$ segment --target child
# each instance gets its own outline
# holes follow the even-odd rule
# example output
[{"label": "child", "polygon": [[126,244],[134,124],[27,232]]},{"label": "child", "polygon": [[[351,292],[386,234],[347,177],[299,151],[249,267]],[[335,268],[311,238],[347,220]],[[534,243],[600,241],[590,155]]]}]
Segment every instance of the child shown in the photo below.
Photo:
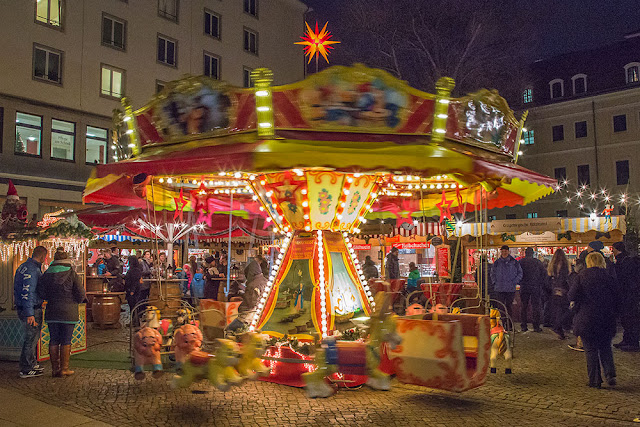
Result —
[{"label": "child", "polygon": [[[420,272],[418,268],[414,262],[410,262],[409,265],[410,272],[407,281],[406,287],[406,291],[407,295],[408,295],[417,290],[418,290],[418,283],[420,279]],[[415,298],[419,298],[419,294],[417,294],[412,296],[411,300],[412,302]]]},{"label": "child", "polygon": [[198,266],[196,272],[192,278],[190,287],[191,295],[194,300],[194,305],[197,305],[197,300],[204,298],[204,287],[205,281],[202,267]]}]

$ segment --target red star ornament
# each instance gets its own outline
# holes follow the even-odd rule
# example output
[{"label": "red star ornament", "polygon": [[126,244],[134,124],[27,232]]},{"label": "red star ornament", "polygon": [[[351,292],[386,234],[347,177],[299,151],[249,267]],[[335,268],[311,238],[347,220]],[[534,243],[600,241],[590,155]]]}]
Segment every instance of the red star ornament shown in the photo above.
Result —
[{"label": "red star ornament", "polygon": [[183,211],[186,206],[189,202],[190,201],[185,200],[183,194],[183,190],[181,187],[179,197],[174,197],[174,200],[176,208],[174,212],[174,221],[179,217],[181,221],[184,221],[183,216]]},{"label": "red star ornament", "polygon": [[451,219],[452,217],[451,211],[450,208],[453,202],[453,200],[447,200],[445,191],[443,190],[442,194],[442,198],[440,202],[436,204],[436,206],[440,211],[440,221],[438,222],[442,223],[445,219]]},{"label": "red star ornament", "polygon": [[201,213],[205,214],[209,213],[209,194],[204,184],[205,183],[201,183],[198,190],[194,190],[190,191],[192,197],[195,201],[195,205],[193,208],[196,213]]}]

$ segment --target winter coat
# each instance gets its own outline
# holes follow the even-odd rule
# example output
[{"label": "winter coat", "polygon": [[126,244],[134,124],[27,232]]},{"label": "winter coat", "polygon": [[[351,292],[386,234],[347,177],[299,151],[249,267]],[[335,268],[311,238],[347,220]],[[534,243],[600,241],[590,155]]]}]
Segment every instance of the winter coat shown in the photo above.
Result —
[{"label": "winter coat", "polygon": [[373,261],[371,260],[365,262],[363,265],[363,269],[362,270],[364,275],[367,280],[373,278],[377,278],[379,277],[379,273],[377,267]]},{"label": "winter coat", "polygon": [[59,260],[53,262],[39,280],[37,290],[40,297],[47,301],[45,313],[45,321],[50,322],[73,323],[78,322],[78,304],[85,300],[85,291],[83,286],[81,280],[72,267],[70,260]]},{"label": "winter coat", "polygon": [[420,279],[420,273],[419,269],[416,268],[410,272],[407,281],[407,289],[411,290],[415,290],[417,288],[419,279]]},{"label": "winter coat", "polygon": [[147,262],[144,258],[143,258],[139,260],[139,262],[142,268],[142,278],[147,279],[151,278],[152,276],[152,265]]},{"label": "winter coat", "polygon": [[260,267],[263,275],[266,279],[269,275],[269,267],[268,262],[264,259],[260,262]]},{"label": "winter coat", "polygon": [[547,279],[547,274],[541,261],[531,256],[526,256],[518,261],[522,270],[522,278],[520,282],[520,293],[528,293],[536,295],[540,295],[543,286]]},{"label": "winter coat", "polygon": [[391,253],[387,254],[385,269],[386,267],[386,279],[399,279],[400,277],[399,264],[398,257]]},{"label": "winter coat", "polygon": [[616,262],[614,266],[616,277],[621,295],[625,304],[631,304],[636,305],[640,298],[640,260],[636,257],[632,257],[625,254],[619,254],[616,258]]},{"label": "winter coat", "polygon": [[106,269],[111,275],[111,279],[108,281],[112,291],[122,291],[124,286],[123,278],[122,267],[120,260],[115,256],[111,256],[106,262]]},{"label": "winter coat", "polygon": [[550,283],[551,293],[552,296],[566,296],[570,288],[569,279],[569,274],[568,269],[561,269],[558,273],[553,275],[550,279]]},{"label": "winter coat", "polygon": [[494,288],[496,292],[511,292],[515,293],[517,284],[522,280],[523,272],[520,263],[510,255],[507,258],[499,257],[494,263],[490,272],[492,280],[494,284]]},{"label": "winter coat", "polygon": [[42,305],[42,300],[37,293],[37,285],[42,273],[42,267],[40,263],[30,258],[19,266],[15,273],[14,282],[14,298],[15,304],[21,316],[28,317],[34,316],[34,307],[38,307]]},{"label": "winter coat", "polygon": [[569,301],[574,302],[574,335],[593,340],[611,340],[616,332],[616,320],[619,303],[619,292],[616,282],[606,270],[596,267],[586,269],[579,273],[568,294]]},{"label": "winter coat", "polygon": [[125,285],[125,289],[128,297],[131,293],[138,294],[142,289],[142,285],[141,281],[143,276],[143,271],[141,267],[136,268],[132,267],[127,271],[124,280]]},{"label": "winter coat", "polygon": [[197,273],[193,275],[190,286],[191,292],[191,296],[198,298],[204,298],[204,289],[205,281],[204,277],[202,273]]},{"label": "winter coat", "polygon": [[256,276],[261,275],[263,275],[261,267],[259,263],[254,259],[249,263],[248,263],[244,270],[244,272],[245,278],[247,283],[252,282]]}]

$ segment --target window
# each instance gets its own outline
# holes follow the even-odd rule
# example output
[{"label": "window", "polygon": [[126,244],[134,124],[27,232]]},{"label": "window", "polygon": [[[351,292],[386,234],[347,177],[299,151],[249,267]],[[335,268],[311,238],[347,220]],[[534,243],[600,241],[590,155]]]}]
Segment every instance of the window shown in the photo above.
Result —
[{"label": "window", "polygon": [[167,38],[163,36],[158,35],[157,54],[157,60],[162,63],[172,66],[176,67],[176,41]]},{"label": "window", "polygon": [[552,139],[555,143],[555,141],[560,141],[564,140],[564,136],[563,125],[557,125],[552,127]]},{"label": "window", "polygon": [[556,212],[556,216],[559,217],[564,218],[568,217],[568,210],[557,210]]},{"label": "window", "polygon": [[107,130],[105,129],[89,126],[87,126],[86,135],[86,164],[103,164],[107,162]]},{"label": "window", "polygon": [[554,176],[556,180],[560,183],[566,181],[567,177],[566,169],[565,167],[561,167],[559,168],[555,168],[554,171]]},{"label": "window", "polygon": [[204,53],[204,75],[216,79],[220,79],[220,62],[218,56],[212,54]]},{"label": "window", "polygon": [[158,15],[166,19],[176,22],[178,21],[179,0],[158,0]]},{"label": "window", "polygon": [[530,129],[531,130],[524,131],[523,136],[523,140],[524,140],[523,144],[526,145],[530,145],[534,144],[534,130]]},{"label": "window", "polygon": [[523,103],[531,103],[533,99],[532,98],[532,88],[528,88],[523,91]]},{"label": "window", "polygon": [[636,83],[640,82],[640,63],[635,62],[628,64],[624,67],[625,69],[626,83],[629,84]]},{"label": "window", "polygon": [[18,112],[16,114],[16,130],[15,153],[36,156],[41,156],[42,117]]},{"label": "window", "polygon": [[258,53],[258,34],[255,32],[246,28],[244,30],[244,50],[257,55]]},{"label": "window", "polygon": [[584,185],[589,186],[590,184],[590,174],[589,165],[579,165],[577,168],[578,185],[580,186]]},{"label": "window", "polygon": [[495,215],[488,215],[487,220],[489,222],[493,221],[497,219],[497,216]]},{"label": "window", "polygon": [[552,80],[549,84],[550,88],[551,99],[559,98],[563,96],[564,96],[564,92],[563,81],[562,79],[554,79],[556,80]]},{"label": "window", "polygon": [[251,78],[251,74],[253,70],[253,69],[247,67],[243,67],[243,87],[248,88],[253,87],[253,82]]},{"label": "window", "polygon": [[506,214],[506,219],[508,220],[513,219],[517,219],[516,214]]},{"label": "window", "polygon": [[75,123],[52,119],[51,142],[51,158],[55,159],[75,161]]},{"label": "window", "polygon": [[528,212],[527,214],[527,218],[538,218],[538,213],[536,212]]},{"label": "window", "polygon": [[164,90],[164,89],[166,86],[166,82],[158,80],[156,80],[155,93],[159,93]]},{"label": "window", "polygon": [[626,131],[627,129],[626,116],[624,113],[623,115],[619,115],[613,116],[613,128],[614,132],[619,132]]},{"label": "window", "polygon": [[616,169],[617,185],[629,185],[629,160],[623,160],[621,161],[616,161]]},{"label": "window", "polygon": [[220,40],[220,15],[213,12],[205,9],[204,16],[204,33]]},{"label": "window", "polygon": [[581,121],[579,122],[575,122],[575,138],[582,138],[587,137],[587,122],[585,121]]},{"label": "window", "polygon": [[126,35],[126,21],[104,14],[103,13],[102,22],[102,44],[108,46],[123,50],[125,49]]},{"label": "window", "polygon": [[33,58],[33,77],[37,79],[53,83],[60,84],[62,83],[62,52],[53,49],[38,45],[34,45]]},{"label": "window", "polygon": [[244,12],[249,14],[255,17],[257,17],[258,12],[257,7],[258,0],[244,0]]},{"label": "window", "polygon": [[36,0],[36,22],[43,23],[55,27],[61,27],[62,11],[62,4],[63,0]]},{"label": "window", "polygon": [[573,90],[573,94],[576,95],[584,93],[587,91],[587,76],[584,74],[578,74],[572,77]]},{"label": "window", "polygon": [[124,70],[106,65],[101,65],[101,95],[116,98],[121,98],[124,94]]}]

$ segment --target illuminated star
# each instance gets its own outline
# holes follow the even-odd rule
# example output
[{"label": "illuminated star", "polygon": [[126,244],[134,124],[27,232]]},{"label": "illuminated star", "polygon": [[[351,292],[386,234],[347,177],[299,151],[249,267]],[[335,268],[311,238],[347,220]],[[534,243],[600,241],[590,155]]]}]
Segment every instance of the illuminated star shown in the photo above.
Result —
[{"label": "illuminated star", "polygon": [[183,211],[185,207],[189,202],[190,201],[185,200],[183,196],[183,190],[181,187],[179,197],[174,197],[174,201],[175,203],[176,209],[174,212],[174,222],[179,216],[181,221],[184,221],[183,216]]},{"label": "illuminated star", "polygon": [[440,211],[440,222],[441,222],[445,219],[452,219],[452,216],[450,208],[453,202],[453,200],[447,200],[445,191],[443,191],[442,194],[442,198],[440,202],[436,204],[436,206]]},{"label": "illuminated star", "polygon": [[327,63],[329,63],[328,58],[329,50],[333,49],[332,43],[333,44],[341,43],[338,41],[330,40],[332,36],[330,32],[326,30],[328,23],[327,22],[319,33],[318,28],[318,24],[316,21],[315,30],[314,32],[309,25],[305,22],[307,30],[305,36],[301,36],[302,42],[296,42],[293,44],[305,45],[304,50],[305,56],[308,56],[308,63],[310,63],[314,55],[317,61],[319,53],[323,56]]}]

